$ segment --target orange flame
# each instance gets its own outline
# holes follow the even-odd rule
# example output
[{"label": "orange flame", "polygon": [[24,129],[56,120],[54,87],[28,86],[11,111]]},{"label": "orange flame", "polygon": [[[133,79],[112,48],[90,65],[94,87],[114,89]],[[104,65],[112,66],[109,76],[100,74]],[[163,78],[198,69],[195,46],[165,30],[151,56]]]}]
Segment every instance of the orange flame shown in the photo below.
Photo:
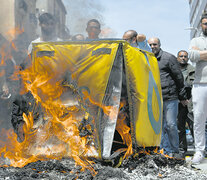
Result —
[{"label": "orange flame", "polygon": [[15,36],[16,36],[24,32],[24,28],[17,27],[15,28],[14,28],[10,30],[6,33],[7,36],[9,41],[11,42]]},{"label": "orange flame", "polygon": [[[51,72],[50,68],[38,72],[34,71],[34,67],[32,63],[28,68],[20,72],[16,72],[13,79],[18,79],[19,73],[23,82],[23,87],[21,90],[21,94],[31,93],[35,99],[36,102],[32,111],[27,114],[23,114],[24,123],[23,128],[25,136],[25,140],[21,143],[18,143],[16,134],[11,130],[4,132],[9,137],[4,141],[0,142],[0,153],[4,160],[4,165],[7,164],[16,167],[22,167],[29,163],[39,160],[56,159],[60,159],[63,157],[72,157],[76,161],[77,165],[81,165],[83,170],[86,168],[90,169],[93,174],[97,173],[91,168],[92,162],[82,157],[89,155],[97,156],[96,148],[94,146],[92,142],[93,137],[80,137],[78,128],[81,120],[86,117],[87,112],[80,106],[79,98],[72,98],[74,105],[67,106],[63,104],[60,98],[63,93],[69,91],[73,91],[70,88],[62,86],[62,73],[60,72],[55,73]],[[35,124],[34,114],[33,113],[40,103],[44,116],[41,123],[39,119]],[[10,32],[11,34],[20,32],[15,30]],[[5,57],[6,55],[4,51],[2,51],[2,56]],[[12,44],[14,49],[16,44]],[[2,60],[0,64],[5,64]]]},{"label": "orange flame", "polygon": [[[104,113],[112,119],[116,117],[115,106],[105,106],[93,100],[87,91],[83,91],[83,101],[79,96],[75,87],[71,85],[62,85],[62,78],[67,70],[64,68],[64,64],[58,64],[60,70],[54,72],[51,61],[43,68],[36,68],[35,64],[31,64],[23,71],[14,73],[13,79],[18,79],[21,75],[22,85],[21,94],[31,93],[35,100],[35,104],[29,104],[33,107],[31,112],[27,114],[23,114],[23,119],[24,123],[23,127],[25,139],[21,144],[17,140],[17,135],[11,130],[4,132],[7,136],[5,147],[5,141],[0,142],[0,154],[3,158],[4,165],[8,165],[16,167],[22,167],[29,163],[34,162],[39,160],[58,159],[65,157],[72,157],[76,162],[76,164],[82,166],[82,170],[89,169],[94,176],[96,173],[92,167],[93,162],[88,160],[86,156],[98,156],[98,154],[94,144],[94,134],[85,136],[80,136],[79,126],[83,118],[87,121],[90,115],[82,106],[84,100],[88,99],[94,105],[103,109]],[[130,130],[126,123],[126,113],[120,113],[118,119],[116,128],[123,140],[123,143],[127,145],[126,153],[125,153],[124,158],[126,158],[133,153],[132,148],[132,142]],[[73,102],[69,104],[64,104],[61,98],[63,94],[72,91],[73,97],[69,96],[67,101]],[[21,32],[21,29],[16,31],[11,31],[10,34],[14,33]],[[35,119],[34,113],[38,113],[39,119]],[[41,106],[41,112],[37,111],[37,106]],[[124,103],[121,103],[120,108],[124,106]],[[91,129],[88,124],[86,128]],[[12,44],[14,49],[16,44]],[[31,57],[27,59],[31,62]],[[92,122],[94,119],[92,116]]]},{"label": "orange flame", "polygon": [[[132,145],[132,141],[130,132],[130,128],[131,127],[127,126],[126,119],[127,115],[126,112],[124,112],[120,111],[119,114],[117,122],[116,129],[120,135],[123,141],[123,144],[127,145],[128,149],[127,147],[126,152],[123,158],[125,159],[126,158],[133,154]],[[126,105],[126,101],[124,101],[120,103],[120,110]]]},{"label": "orange flame", "polygon": [[159,153],[157,154],[161,154],[167,158],[173,159],[174,158],[164,153],[164,149],[161,149]]},{"label": "orange flame", "polygon": [[[68,91],[72,91],[71,88],[61,86],[61,80],[57,80],[56,76],[52,76],[40,72],[36,73],[32,70],[32,66],[24,71],[20,72],[24,86],[24,92],[31,92],[36,101],[32,112],[27,115],[23,114],[25,139],[21,144],[16,141],[17,136],[13,133],[8,135],[10,141],[6,148],[2,148],[1,155],[10,161],[9,165],[16,167],[22,167],[29,163],[39,160],[56,159],[60,159],[64,157],[72,157],[76,162],[76,164],[82,166],[82,170],[88,168],[94,176],[96,173],[91,166],[93,162],[86,159],[87,155],[97,156],[96,148],[94,146],[92,142],[93,137],[80,137],[78,127],[83,117],[87,119],[87,114],[84,109],[79,106],[80,102],[77,101],[81,98],[72,98],[74,105],[67,106],[62,103],[60,98],[62,94]],[[35,121],[33,112],[40,103],[41,105],[44,116],[42,122],[33,123]]]},{"label": "orange flame", "polygon": [[[5,43],[4,41],[2,45],[1,43],[0,52],[1,59],[0,63],[0,67],[2,67],[6,66],[6,61],[11,60],[12,58],[11,47],[16,50],[17,50],[17,48],[14,42],[13,43],[13,38],[20,34],[24,32],[24,29],[22,29],[18,27],[13,29],[12,29],[7,32],[6,35],[8,39],[5,39]],[[4,76],[5,74],[5,69],[3,68],[0,72],[0,77]],[[15,68],[15,73],[16,75],[19,69],[19,67],[17,66],[13,67]],[[17,80],[20,78],[17,76],[12,76],[16,78],[12,78],[13,80]]]}]

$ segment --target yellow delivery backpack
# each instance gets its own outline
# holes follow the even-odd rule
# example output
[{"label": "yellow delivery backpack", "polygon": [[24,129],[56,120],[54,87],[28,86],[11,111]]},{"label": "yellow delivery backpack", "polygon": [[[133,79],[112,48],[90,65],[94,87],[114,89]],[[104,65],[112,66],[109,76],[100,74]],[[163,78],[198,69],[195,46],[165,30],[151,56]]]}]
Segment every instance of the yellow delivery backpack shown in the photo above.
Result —
[{"label": "yellow delivery backpack", "polygon": [[[42,81],[36,84],[36,89],[30,91],[44,106],[44,102],[57,102],[57,99],[61,97],[64,102],[62,94],[65,90],[60,87],[65,86],[72,88],[76,95],[79,106],[73,106],[74,110],[78,107],[84,111],[81,115],[84,119],[84,123],[90,120],[90,131],[94,139],[94,143],[100,158],[107,158],[111,157],[116,128],[120,124],[117,120],[120,116],[121,107],[120,102],[125,99],[128,105],[128,123],[126,123],[130,130],[126,132],[131,135],[133,147],[144,147],[159,146],[161,137],[162,117],[162,99],[159,70],[157,60],[152,53],[144,51],[130,46],[126,41],[118,40],[99,40],[95,41],[65,42],[51,42],[37,43],[33,44],[32,61],[33,61],[31,71],[33,75],[33,82]],[[81,125],[80,132],[84,128]]]}]

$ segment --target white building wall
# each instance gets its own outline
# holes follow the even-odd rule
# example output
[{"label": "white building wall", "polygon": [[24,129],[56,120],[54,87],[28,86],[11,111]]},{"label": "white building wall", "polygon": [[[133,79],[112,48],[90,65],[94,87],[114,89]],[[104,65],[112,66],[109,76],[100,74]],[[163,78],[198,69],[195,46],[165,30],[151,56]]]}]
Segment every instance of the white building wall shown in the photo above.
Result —
[{"label": "white building wall", "polygon": [[1,25],[0,28],[0,32],[5,38],[10,39],[9,35],[7,34],[8,30],[9,32],[10,30],[15,28],[15,16],[14,11],[15,13],[14,8],[15,10],[14,0],[10,0],[4,1],[6,0],[0,0],[1,5],[0,8],[0,21]]},{"label": "white building wall", "polygon": [[190,25],[192,29],[190,35],[190,37],[191,39],[200,35],[201,31],[200,25],[200,21],[201,17],[204,12],[207,12],[207,0],[189,0],[190,10]]},{"label": "white building wall", "polygon": [[[37,0],[36,5],[37,18],[41,13],[47,12],[53,14],[57,20],[57,29],[56,29],[58,36],[62,38],[63,34],[64,34],[63,29],[65,27],[65,23],[66,13],[68,12],[66,12],[64,4],[63,5],[62,0]],[[41,32],[39,27],[38,26],[37,33],[40,35]]]},{"label": "white building wall", "polygon": [[16,37],[19,33],[16,28],[20,29],[25,32],[30,39],[32,39],[35,37],[36,33],[35,28],[36,30],[35,15],[35,0],[0,0],[0,5],[1,3],[0,10],[0,24],[1,24],[0,28],[0,32],[6,39],[10,41]]}]

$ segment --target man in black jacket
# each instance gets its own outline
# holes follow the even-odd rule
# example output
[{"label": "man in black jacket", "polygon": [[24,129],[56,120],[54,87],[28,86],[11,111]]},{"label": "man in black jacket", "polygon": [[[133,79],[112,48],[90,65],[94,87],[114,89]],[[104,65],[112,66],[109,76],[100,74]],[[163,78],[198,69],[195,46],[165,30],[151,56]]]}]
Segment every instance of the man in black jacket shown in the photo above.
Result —
[{"label": "man in black jacket", "polygon": [[169,53],[164,51],[160,48],[161,44],[159,39],[157,38],[150,38],[148,41],[153,53],[154,53],[156,58],[157,58],[160,71],[161,84],[162,88],[163,104],[163,125],[161,141],[160,147],[162,150],[163,148],[165,153],[170,155],[176,157],[179,152],[179,139],[177,125],[178,103],[178,98],[185,106],[187,103],[185,95],[186,97],[186,95],[184,87],[184,81],[183,76],[176,58],[175,56]]},{"label": "man in black jacket", "polygon": [[179,104],[178,119],[177,126],[178,124],[179,137],[180,151],[187,152],[187,148],[186,131],[186,121],[188,125],[192,135],[193,137],[193,120],[192,103],[191,92],[195,75],[195,68],[191,65],[188,62],[189,58],[188,57],[188,52],[184,50],[180,50],[177,54],[177,59],[180,65],[181,71],[184,77],[185,87],[185,89],[187,94],[187,98],[189,101],[188,106],[183,106],[180,102]]}]

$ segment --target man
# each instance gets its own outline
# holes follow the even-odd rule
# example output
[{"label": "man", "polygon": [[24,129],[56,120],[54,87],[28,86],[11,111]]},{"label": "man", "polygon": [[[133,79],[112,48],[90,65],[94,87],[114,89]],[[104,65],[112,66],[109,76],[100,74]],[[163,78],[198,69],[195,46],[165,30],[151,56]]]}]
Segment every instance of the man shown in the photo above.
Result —
[{"label": "man", "polygon": [[202,162],[204,158],[205,144],[205,124],[207,116],[207,14],[203,14],[201,18],[201,23],[202,33],[200,37],[194,38],[191,40],[189,50],[189,57],[192,62],[196,63],[195,76],[195,78],[192,90],[193,109],[194,115],[194,131],[195,149],[195,153],[193,158],[192,161],[193,164],[198,164]]},{"label": "man", "polygon": [[185,89],[187,94],[187,98],[189,101],[188,105],[187,106],[182,104],[181,102],[179,103],[178,120],[178,124],[179,142],[179,147],[181,152],[183,152],[184,156],[187,151],[186,129],[186,121],[188,124],[188,126],[193,137],[193,120],[192,105],[191,92],[192,86],[194,79],[195,73],[195,69],[192,65],[188,64],[188,52],[184,50],[180,50],[177,54],[177,59],[180,65],[181,70],[184,78]]},{"label": "man", "polygon": [[143,34],[139,34],[134,30],[129,30],[125,32],[123,36],[123,39],[130,43],[131,46],[141,48],[139,49],[145,50],[151,52],[151,49],[148,44],[146,40],[146,36]]},{"label": "man", "polygon": [[[23,142],[25,138],[24,132],[23,128],[25,123],[23,119],[23,113],[27,114],[28,116],[29,112],[33,112],[34,125],[39,123],[43,118],[43,114],[41,110],[41,105],[36,103],[34,98],[30,91],[26,94],[20,95],[18,95],[13,103],[12,108],[12,116],[11,120],[14,130],[17,135],[17,139],[19,142]],[[39,16],[39,24],[41,28],[41,36],[35,40],[31,42],[28,48],[28,54],[31,54],[32,50],[32,43],[35,43],[47,41],[58,41],[62,40],[58,38],[56,34],[56,21],[53,15],[49,13],[45,13]],[[26,68],[31,62],[30,63],[30,58],[27,58],[27,62],[26,60],[23,64],[21,64],[22,69]]]},{"label": "man", "polygon": [[30,54],[32,51],[32,43],[35,43],[49,41],[61,41],[61,39],[57,37],[56,32],[56,22],[55,18],[52,14],[48,13],[43,13],[43,14],[39,16],[39,25],[41,29],[41,36],[35,40],[31,42],[28,48],[28,53]]},{"label": "man", "polygon": [[158,61],[160,72],[161,83],[163,100],[163,128],[160,147],[162,150],[163,148],[165,153],[173,157],[179,157],[179,140],[177,126],[178,103],[178,99],[184,104],[186,104],[185,97],[184,83],[183,76],[176,58],[175,56],[169,53],[164,51],[160,48],[161,46],[160,40],[157,38],[150,38],[148,41],[149,44]]},{"label": "man", "polygon": [[88,21],[87,24],[86,33],[87,31],[88,37],[87,36],[86,40],[99,39],[99,35],[101,32],[101,25],[99,21],[95,19],[92,19]]}]

